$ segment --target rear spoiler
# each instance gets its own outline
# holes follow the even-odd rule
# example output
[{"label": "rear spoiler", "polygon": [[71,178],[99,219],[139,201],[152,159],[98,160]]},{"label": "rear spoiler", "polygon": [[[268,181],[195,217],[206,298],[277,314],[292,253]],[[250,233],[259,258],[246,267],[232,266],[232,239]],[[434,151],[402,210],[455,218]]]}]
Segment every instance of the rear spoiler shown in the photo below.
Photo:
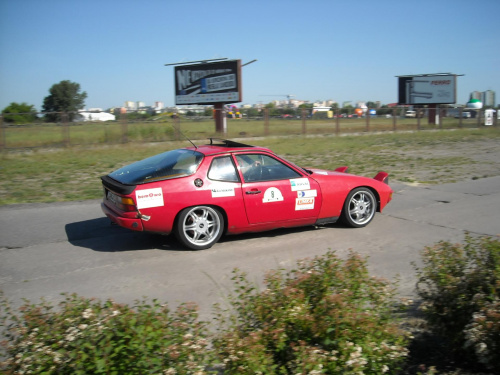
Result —
[{"label": "rear spoiler", "polygon": [[374,178],[376,180],[384,183],[389,184],[389,174],[385,172],[382,171],[378,173]]}]

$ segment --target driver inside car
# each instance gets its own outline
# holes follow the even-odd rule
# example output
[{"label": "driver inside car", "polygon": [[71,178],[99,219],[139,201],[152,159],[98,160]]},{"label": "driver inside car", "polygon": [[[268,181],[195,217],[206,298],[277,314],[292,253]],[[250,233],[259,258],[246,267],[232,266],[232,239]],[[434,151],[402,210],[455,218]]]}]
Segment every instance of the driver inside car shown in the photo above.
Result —
[{"label": "driver inside car", "polygon": [[246,182],[247,181],[254,181],[259,180],[262,174],[262,165],[260,161],[256,160],[251,164],[246,166],[244,171],[243,172],[243,176]]}]

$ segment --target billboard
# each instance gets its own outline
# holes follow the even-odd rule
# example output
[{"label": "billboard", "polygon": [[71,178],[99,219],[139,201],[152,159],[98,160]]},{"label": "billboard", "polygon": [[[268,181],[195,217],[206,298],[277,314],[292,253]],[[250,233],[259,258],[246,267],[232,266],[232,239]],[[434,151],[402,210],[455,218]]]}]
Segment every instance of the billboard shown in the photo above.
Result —
[{"label": "billboard", "polygon": [[452,104],[456,103],[456,74],[430,74],[428,75],[402,76],[398,76],[398,104],[411,105],[440,104]]},{"label": "billboard", "polygon": [[175,81],[175,105],[194,104],[234,103],[242,101],[241,72],[241,60],[227,60],[220,62],[202,63],[191,65],[183,65],[174,67]]}]

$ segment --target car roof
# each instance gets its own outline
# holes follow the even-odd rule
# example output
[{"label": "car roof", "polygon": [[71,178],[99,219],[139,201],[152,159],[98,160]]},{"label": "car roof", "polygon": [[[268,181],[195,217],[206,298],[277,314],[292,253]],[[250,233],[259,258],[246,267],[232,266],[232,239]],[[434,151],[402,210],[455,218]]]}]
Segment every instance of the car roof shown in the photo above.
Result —
[{"label": "car roof", "polygon": [[270,149],[262,147],[254,146],[241,143],[229,140],[214,138],[210,138],[210,144],[203,145],[199,146],[190,147],[186,149],[197,151],[205,155],[210,155],[226,153],[256,151],[260,152],[273,153]]}]

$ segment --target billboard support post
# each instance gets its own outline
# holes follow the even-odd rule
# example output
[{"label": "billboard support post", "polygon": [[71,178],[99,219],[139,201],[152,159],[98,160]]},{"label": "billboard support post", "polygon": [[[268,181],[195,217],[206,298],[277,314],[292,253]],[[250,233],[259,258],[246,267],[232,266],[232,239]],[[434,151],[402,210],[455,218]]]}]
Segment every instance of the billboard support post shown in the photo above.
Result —
[{"label": "billboard support post", "polygon": [[214,106],[215,114],[215,118],[216,132],[222,134],[226,134],[227,132],[227,124],[226,113],[224,105],[224,103],[215,103]]},{"label": "billboard support post", "polygon": [[436,104],[430,104],[428,108],[428,124],[432,124],[435,125],[436,123]]}]

